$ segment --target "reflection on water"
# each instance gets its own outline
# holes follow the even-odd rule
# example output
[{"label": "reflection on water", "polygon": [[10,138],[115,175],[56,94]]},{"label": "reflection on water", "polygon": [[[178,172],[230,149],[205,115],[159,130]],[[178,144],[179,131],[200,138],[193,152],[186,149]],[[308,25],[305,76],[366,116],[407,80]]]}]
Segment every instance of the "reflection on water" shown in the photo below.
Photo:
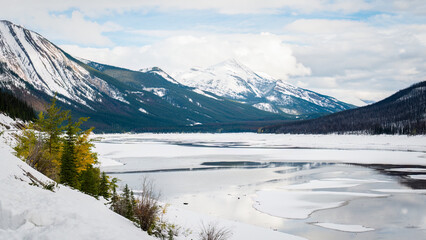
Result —
[{"label": "reflection on water", "polygon": [[[307,219],[295,220],[276,217],[257,211],[252,207],[256,192],[266,189],[270,189],[278,191],[292,191],[283,189],[283,186],[306,183],[314,180],[333,179],[349,179],[363,183],[358,185],[349,187],[312,189],[312,191],[375,193],[374,189],[382,189],[425,188],[425,181],[409,178],[417,172],[390,171],[389,169],[403,166],[337,164],[333,163],[307,162],[223,161],[219,159],[215,161],[204,162],[195,168],[157,169],[158,170],[116,172],[111,175],[120,179],[134,189],[140,188],[143,177],[147,177],[153,180],[162,193],[163,201],[195,211],[227,219],[243,222],[300,236],[313,240],[318,239],[342,240],[347,239],[420,239],[425,236],[426,222],[426,194],[413,193],[393,193],[381,198],[359,197],[345,202],[341,207],[317,211],[313,212]],[[375,229],[374,231],[359,233],[345,232],[322,228],[311,223],[332,223],[354,225],[361,225]]]},{"label": "reflection on water", "polygon": [[384,174],[398,177],[398,181],[402,184],[413,189],[426,189],[426,179],[417,179],[410,176],[422,175],[426,173],[426,166],[406,165],[386,165],[372,164],[370,165],[364,165],[371,168],[372,168],[381,173]]}]

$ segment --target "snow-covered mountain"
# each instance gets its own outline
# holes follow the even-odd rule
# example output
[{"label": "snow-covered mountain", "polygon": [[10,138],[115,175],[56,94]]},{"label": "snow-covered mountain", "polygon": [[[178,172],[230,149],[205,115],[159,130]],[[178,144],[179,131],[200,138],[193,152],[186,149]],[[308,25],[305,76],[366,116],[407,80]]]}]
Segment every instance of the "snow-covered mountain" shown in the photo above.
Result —
[{"label": "snow-covered mountain", "polygon": [[181,73],[176,76],[176,80],[185,85],[193,87],[216,94],[216,95],[243,101],[255,97],[262,97],[264,92],[268,92],[275,86],[273,78],[262,77],[251,70],[234,59],[231,59],[205,69],[195,68],[191,68],[189,72]]},{"label": "snow-covered mountain", "polygon": [[42,110],[55,94],[61,107],[72,110],[74,117],[86,116],[90,117],[88,125],[95,126],[98,131],[160,131],[181,129],[195,126],[235,122],[275,120],[283,119],[283,117],[259,110],[251,106],[208,95],[203,92],[192,91],[192,89],[177,82],[165,72],[156,67],[139,71],[135,71],[102,64],[72,57],[39,34],[7,21],[0,21],[0,88],[7,88],[22,99],[28,102],[37,110]]},{"label": "snow-covered mountain", "polygon": [[[7,88],[17,87],[23,89],[29,86],[50,96],[57,94],[59,98],[72,100],[84,105],[90,107],[90,102],[98,101],[102,101],[102,93],[117,100],[124,102],[123,94],[115,88],[104,81],[104,80],[92,75],[85,69],[77,63],[68,58],[65,53],[40,35],[7,21],[0,21],[0,62],[2,65],[3,73],[0,78],[2,79],[1,84]],[[16,76],[10,76],[5,69],[11,70],[9,72]]]},{"label": "snow-covered mountain", "polygon": [[281,80],[276,79],[266,74],[257,73],[235,60],[236,59],[231,59],[205,69],[197,68],[193,68],[186,72],[177,74],[175,79],[182,84],[188,86],[220,96],[230,99],[250,104],[259,109],[276,113],[282,113],[296,115],[326,113],[331,113],[353,108],[353,106],[342,102],[332,97],[322,95],[312,91],[296,87]]}]

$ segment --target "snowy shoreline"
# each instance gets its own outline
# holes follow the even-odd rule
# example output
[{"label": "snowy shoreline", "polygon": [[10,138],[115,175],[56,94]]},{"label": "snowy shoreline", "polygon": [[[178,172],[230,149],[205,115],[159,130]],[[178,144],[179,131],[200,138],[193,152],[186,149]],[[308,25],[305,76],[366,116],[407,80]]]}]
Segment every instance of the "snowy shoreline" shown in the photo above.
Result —
[{"label": "snowy shoreline", "polygon": [[[237,134],[105,134],[92,136],[103,139],[95,144],[101,167],[112,171],[137,169],[146,170],[201,167],[203,162],[213,162],[224,157],[226,161],[264,163],[273,162],[324,162],[374,164],[400,164],[400,158],[404,159],[403,165],[426,166],[426,136],[359,136],[337,135],[263,135],[247,133]],[[22,170],[28,171],[43,181],[49,180],[14,156],[5,139],[12,130],[1,129],[7,131],[0,139],[0,154],[3,158],[0,162],[0,191],[4,194],[0,195],[0,236],[10,239],[21,239],[35,236],[47,239],[91,239],[95,238],[110,239],[118,239],[124,236],[128,239],[154,239],[137,228],[129,221],[109,210],[103,202],[61,185],[55,193],[29,185],[29,181]],[[380,198],[394,194],[424,194],[424,191],[379,188],[373,189],[376,193],[350,193],[328,192],[328,188],[356,188],[363,184],[382,183],[387,181],[376,179],[325,178],[284,187],[280,190],[266,191],[256,191],[256,196],[247,196],[246,201],[253,200],[263,204],[256,207],[264,213],[290,218],[289,214],[293,212],[295,217],[304,218],[318,210],[324,209],[324,203],[300,201],[310,195],[321,196],[334,196],[334,201],[328,202],[326,207],[339,207],[345,202],[357,198]],[[230,240],[257,239],[280,239],[301,240],[305,238],[258,226],[196,212],[175,204],[169,207],[166,216],[170,221],[184,228],[193,230],[189,236],[180,236],[175,239],[197,238],[201,223],[214,223],[232,230],[233,234]],[[310,224],[323,228],[340,231],[355,232],[373,232],[374,228],[362,225],[327,222],[316,222]],[[294,199],[289,203],[300,203],[299,206],[279,206],[269,203],[273,199]],[[14,121],[3,116],[2,123],[9,124]],[[299,156],[300,148],[306,148],[306,156]],[[413,172],[423,171],[422,168],[405,168]],[[291,171],[292,167],[280,167],[280,171]],[[308,191],[313,189],[324,190],[316,193]],[[336,150],[337,145],[346,150]],[[137,164],[140,159],[144,160],[142,165]],[[425,175],[418,175],[419,180],[423,179]],[[394,172],[406,170],[401,167]],[[417,176],[410,173],[414,180]],[[250,170],[254,175],[257,170]],[[349,153],[343,157],[342,152]],[[169,161],[173,158],[180,161]]]},{"label": "snowy shoreline", "polygon": [[[249,178],[255,174],[266,174],[261,170],[270,165],[276,165],[276,171],[289,172],[300,171],[285,163],[311,164],[314,168],[325,163],[334,164],[342,163],[357,166],[383,165],[383,169],[402,166],[415,169],[426,165],[426,155],[425,136],[353,135],[269,135],[249,133],[199,134],[186,133],[182,134],[170,134],[145,133],[141,134],[104,134],[95,136],[103,139],[96,144],[101,159],[105,157],[110,161],[118,161],[114,164],[103,165],[103,169],[119,177],[123,177],[126,183],[140,175],[159,176],[175,176],[168,181],[198,181],[190,177],[184,180],[177,180],[186,176],[214,176],[214,171],[220,171],[220,179],[215,179],[218,185],[211,193],[196,193],[178,197],[172,197],[172,206],[182,210],[197,209],[194,214],[209,214],[214,211],[221,221],[234,218],[218,208],[230,209],[222,204],[233,206],[244,204],[246,208],[256,209],[259,213],[286,219],[309,219],[313,213],[345,206],[354,200],[363,199],[386,198],[394,194],[418,194],[424,191],[395,190],[390,187],[388,191],[380,192],[374,190],[357,192],[356,190],[348,192],[350,188],[362,189],[366,186],[378,186],[375,188],[381,190],[381,185],[386,184],[393,186],[386,178],[368,178],[357,179],[348,177],[322,178],[295,185],[284,186],[280,189],[262,190],[251,189],[247,192],[235,192],[231,189],[219,190],[226,187],[220,183],[231,180],[235,186],[257,184]],[[343,223],[336,221],[322,224],[311,224],[312,226],[351,233],[375,232],[376,226],[360,225],[356,222]],[[204,202],[215,201],[211,211],[202,211],[200,204]],[[238,175],[241,181],[232,180],[234,174]],[[270,224],[268,229],[276,229],[276,224]],[[182,208],[184,202],[188,202],[190,207]],[[166,180],[158,179],[162,185],[167,184]],[[254,216],[261,216],[251,210],[247,209]],[[274,179],[262,178],[266,182]]]}]

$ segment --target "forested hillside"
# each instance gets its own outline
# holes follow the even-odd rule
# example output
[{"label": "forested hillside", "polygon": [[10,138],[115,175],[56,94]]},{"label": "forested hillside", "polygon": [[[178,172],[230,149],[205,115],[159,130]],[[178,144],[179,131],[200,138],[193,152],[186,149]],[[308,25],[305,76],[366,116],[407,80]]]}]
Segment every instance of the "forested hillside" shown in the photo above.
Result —
[{"label": "forested hillside", "polygon": [[30,106],[25,102],[21,100],[16,97],[11,93],[10,92],[3,89],[0,89],[0,112],[2,112],[14,119],[18,118],[22,120],[32,120],[36,118],[34,111],[31,106]]},{"label": "forested hillside", "polygon": [[374,134],[426,134],[426,80],[413,85],[410,87],[400,91],[389,97],[381,101],[371,105],[351,110],[341,112],[315,119],[296,122],[289,122],[267,127],[260,128],[258,132],[267,133],[276,133],[317,134],[334,133],[357,132],[364,132]]}]

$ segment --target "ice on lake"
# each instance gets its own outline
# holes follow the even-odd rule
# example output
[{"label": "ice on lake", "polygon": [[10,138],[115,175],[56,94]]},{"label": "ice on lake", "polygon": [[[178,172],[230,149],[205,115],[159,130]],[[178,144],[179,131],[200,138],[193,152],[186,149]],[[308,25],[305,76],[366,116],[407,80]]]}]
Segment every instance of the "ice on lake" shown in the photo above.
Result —
[{"label": "ice on lake", "polygon": [[103,139],[95,145],[101,162],[107,160],[101,169],[122,180],[119,184],[127,184],[135,190],[139,190],[143,178],[147,177],[155,182],[156,186],[161,192],[163,201],[178,207],[208,215],[292,234],[309,239],[396,239],[405,238],[418,239],[424,235],[426,227],[426,196],[423,190],[426,186],[426,179],[413,177],[425,172],[426,166],[426,137],[388,136],[313,135],[264,135],[245,133],[243,134],[127,134],[99,135]]}]

